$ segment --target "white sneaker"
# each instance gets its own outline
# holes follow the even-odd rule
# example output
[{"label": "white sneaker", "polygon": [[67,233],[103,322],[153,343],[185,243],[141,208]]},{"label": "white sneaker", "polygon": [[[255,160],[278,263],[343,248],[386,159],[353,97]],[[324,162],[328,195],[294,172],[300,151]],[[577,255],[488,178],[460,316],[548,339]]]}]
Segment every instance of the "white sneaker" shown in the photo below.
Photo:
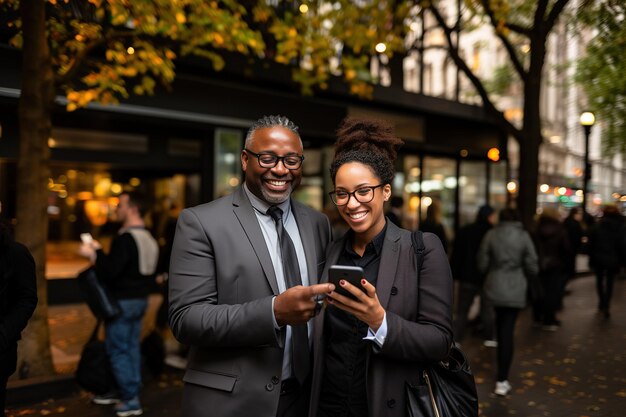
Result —
[{"label": "white sneaker", "polygon": [[169,354],[164,358],[164,363],[169,366],[178,369],[185,370],[187,367],[187,359],[182,357],[178,355],[170,354]]},{"label": "white sneaker", "polygon": [[494,393],[499,396],[505,396],[513,389],[507,379],[504,381],[497,381],[495,386]]},{"label": "white sneaker", "polygon": [[498,346],[498,342],[496,340],[492,340],[488,339],[483,341],[483,345],[486,347],[496,348]]}]

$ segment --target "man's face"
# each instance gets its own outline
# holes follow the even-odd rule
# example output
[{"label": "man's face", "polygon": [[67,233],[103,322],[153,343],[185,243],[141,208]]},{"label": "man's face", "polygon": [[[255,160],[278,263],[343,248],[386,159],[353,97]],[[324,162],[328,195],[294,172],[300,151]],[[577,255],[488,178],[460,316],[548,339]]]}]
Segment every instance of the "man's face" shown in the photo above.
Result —
[{"label": "man's face", "polygon": [[[245,173],[245,182],[250,191],[259,198],[270,204],[279,204],[287,200],[292,192],[300,183],[302,174],[302,166],[292,171],[286,168],[281,160],[272,168],[265,168],[259,165],[258,157],[242,150],[241,158],[242,168]],[[269,128],[263,128],[255,131],[249,150],[257,154],[269,153],[281,157],[292,155],[302,156],[303,151],[301,143],[297,135],[289,129],[278,126]]]},{"label": "man's face", "polygon": [[116,214],[118,221],[124,223],[127,219],[130,206],[129,205],[129,196],[126,194],[122,194],[119,198],[119,202],[116,208]]}]

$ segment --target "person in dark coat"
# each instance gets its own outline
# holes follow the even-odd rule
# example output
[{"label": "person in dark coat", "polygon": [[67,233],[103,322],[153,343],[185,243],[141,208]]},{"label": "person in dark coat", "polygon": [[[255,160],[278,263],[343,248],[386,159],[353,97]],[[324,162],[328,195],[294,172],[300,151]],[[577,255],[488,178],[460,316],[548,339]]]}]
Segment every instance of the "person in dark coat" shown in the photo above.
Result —
[{"label": "person in dark coat", "polygon": [[37,305],[37,295],[35,263],[28,249],[23,245],[12,240],[7,225],[0,220],[0,415],[4,416],[6,393],[6,387],[9,376],[15,372],[17,365],[17,343],[21,336],[21,332],[25,328]]},{"label": "person in dark coat", "polygon": [[568,265],[567,261],[571,256],[571,251],[565,228],[561,222],[557,211],[551,208],[544,208],[542,213],[538,220],[534,236],[540,267],[539,278],[544,290],[544,298],[534,301],[534,318],[536,322],[541,321],[544,330],[556,331],[560,323],[555,316],[563,296],[564,284],[567,278]]},{"label": "person in dark coat", "polygon": [[589,262],[596,275],[596,285],[599,302],[598,309],[606,318],[610,318],[610,302],[612,297],[613,283],[615,275],[619,272],[620,264],[626,256],[626,229],[623,219],[618,210],[615,206],[610,205],[603,208],[603,216],[599,223],[592,229],[589,238]]},{"label": "person in dark coat", "polygon": [[[465,226],[460,229],[454,241],[451,264],[454,279],[459,280],[459,289],[456,314],[454,324],[454,333],[456,341],[461,342],[464,336],[468,319],[468,313],[476,295],[480,294],[485,276],[478,270],[477,261],[477,253],[484,236],[492,227],[495,221],[495,211],[490,205],[482,205],[479,210],[475,222]],[[495,338],[493,320],[493,307],[488,302],[485,297],[481,297],[480,318],[485,341],[493,341]]]},{"label": "person in dark coat", "polygon": [[576,272],[576,259],[578,254],[581,253],[583,238],[583,233],[582,218],[583,220],[582,210],[578,207],[573,207],[566,218],[563,223],[566,231],[566,233],[570,248],[570,252],[568,257],[566,260],[566,266],[567,278],[570,279],[574,277]]}]

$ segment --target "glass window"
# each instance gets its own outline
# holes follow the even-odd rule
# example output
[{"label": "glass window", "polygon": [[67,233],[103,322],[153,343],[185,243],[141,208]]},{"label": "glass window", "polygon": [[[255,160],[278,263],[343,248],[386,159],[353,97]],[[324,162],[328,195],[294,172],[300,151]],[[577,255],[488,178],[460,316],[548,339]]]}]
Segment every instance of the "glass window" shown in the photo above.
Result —
[{"label": "glass window", "polygon": [[459,226],[461,226],[474,222],[479,207],[487,203],[486,188],[486,163],[483,161],[471,161],[463,160],[460,167],[459,186]]},{"label": "glass window", "polygon": [[243,134],[240,130],[228,129],[224,129],[220,128],[215,130],[215,160],[216,158],[214,177],[214,198],[218,198],[229,194],[240,184],[241,178],[241,172],[240,153],[242,148]]},{"label": "glass window", "polygon": [[448,242],[453,238],[453,233],[455,202],[455,190],[457,185],[456,172],[456,161],[452,159],[432,157],[426,156],[424,160],[421,185],[422,195],[420,207],[420,229],[429,219],[428,213],[434,216],[432,220],[436,223],[441,223],[445,231],[446,238]]},{"label": "glass window", "polygon": [[138,189],[144,193],[150,205],[144,218],[146,225],[158,240],[165,238],[167,223],[176,217],[179,211],[198,198],[191,193],[198,193],[193,184],[193,180],[199,174],[174,174],[165,172],[159,175],[138,170],[128,170],[92,164],[60,164],[51,166],[51,175],[48,181],[48,203],[47,210],[49,223],[48,238],[46,246],[46,278],[51,279],[73,278],[83,269],[88,266],[88,261],[78,255],[80,233],[89,232],[107,249],[112,238],[120,227],[115,210],[121,193]]},{"label": "glass window", "polygon": [[490,163],[490,183],[489,187],[490,199],[490,204],[494,209],[498,211],[506,207],[508,195],[507,186],[507,161],[500,161],[496,163]]}]

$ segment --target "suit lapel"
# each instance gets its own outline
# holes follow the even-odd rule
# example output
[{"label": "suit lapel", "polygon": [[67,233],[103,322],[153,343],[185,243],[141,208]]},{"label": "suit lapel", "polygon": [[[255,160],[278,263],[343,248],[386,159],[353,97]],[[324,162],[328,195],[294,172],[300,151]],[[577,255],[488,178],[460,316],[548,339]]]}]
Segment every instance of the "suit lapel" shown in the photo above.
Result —
[{"label": "suit lapel", "polygon": [[391,222],[387,222],[387,228],[381,256],[376,289],[379,300],[383,308],[387,309],[392,287],[394,283],[398,264],[400,244],[400,229]]},{"label": "suit lapel", "polygon": [[275,295],[279,294],[278,286],[271,258],[254,210],[242,187],[238,187],[233,194],[233,210],[235,215],[240,223],[252,246],[255,252],[271,288]]}]

